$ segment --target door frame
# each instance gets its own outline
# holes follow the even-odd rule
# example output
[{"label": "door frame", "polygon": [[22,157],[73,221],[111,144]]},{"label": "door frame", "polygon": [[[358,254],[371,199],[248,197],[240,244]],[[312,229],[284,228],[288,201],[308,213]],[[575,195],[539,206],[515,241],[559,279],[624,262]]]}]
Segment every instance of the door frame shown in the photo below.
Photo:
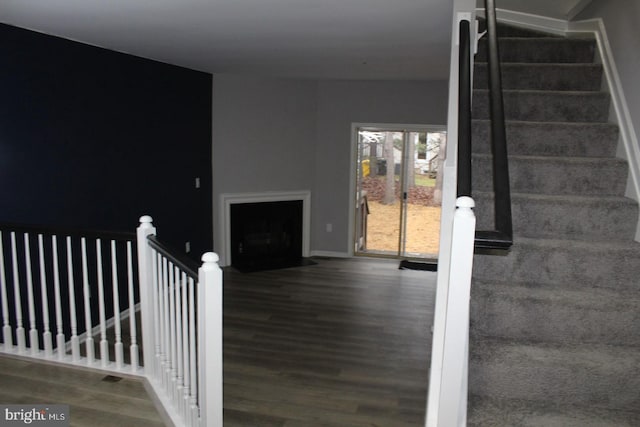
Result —
[{"label": "door frame", "polygon": [[[426,132],[437,129],[447,131],[447,125],[423,124],[380,123],[352,122],[351,127],[350,167],[349,170],[349,215],[347,239],[348,255],[351,257],[356,256],[355,245],[356,247],[356,239],[355,234],[356,230],[356,205],[355,196],[357,181],[357,170],[356,163],[358,156],[358,130],[362,128],[368,128],[393,131],[412,132]],[[397,259],[397,256],[392,257]]]}]

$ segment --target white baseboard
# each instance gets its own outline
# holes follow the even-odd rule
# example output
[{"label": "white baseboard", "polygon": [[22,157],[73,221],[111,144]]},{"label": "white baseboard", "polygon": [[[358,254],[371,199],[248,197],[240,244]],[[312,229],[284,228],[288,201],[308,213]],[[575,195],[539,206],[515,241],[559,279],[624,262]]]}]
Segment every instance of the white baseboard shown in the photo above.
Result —
[{"label": "white baseboard", "polygon": [[[501,9],[496,9],[496,17],[499,22],[527,29],[560,35],[565,35],[569,25],[568,21],[520,12]],[[484,9],[477,9],[477,16],[484,16]]]},{"label": "white baseboard", "polygon": [[325,257],[338,258],[349,258],[350,256],[349,254],[345,252],[329,251],[311,251],[311,256]]}]

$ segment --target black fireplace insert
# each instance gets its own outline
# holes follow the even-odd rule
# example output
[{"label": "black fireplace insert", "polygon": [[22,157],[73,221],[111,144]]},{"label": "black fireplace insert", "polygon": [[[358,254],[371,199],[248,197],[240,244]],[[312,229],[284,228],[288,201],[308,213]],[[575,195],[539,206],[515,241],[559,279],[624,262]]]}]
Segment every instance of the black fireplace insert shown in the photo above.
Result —
[{"label": "black fireplace insert", "polygon": [[231,226],[231,265],[241,271],[255,271],[290,267],[302,265],[304,261],[302,255],[303,217],[303,200],[299,200],[266,202],[232,204],[230,208]]}]

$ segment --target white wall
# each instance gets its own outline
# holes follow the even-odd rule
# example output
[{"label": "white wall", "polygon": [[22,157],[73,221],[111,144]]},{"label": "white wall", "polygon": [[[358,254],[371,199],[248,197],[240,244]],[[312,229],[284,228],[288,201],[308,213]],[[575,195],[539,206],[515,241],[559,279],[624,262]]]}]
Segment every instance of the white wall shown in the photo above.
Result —
[{"label": "white wall", "polygon": [[[317,140],[315,150],[315,190],[313,195],[312,250],[347,253],[349,248],[348,229],[350,219],[349,212],[349,194],[351,146],[351,124],[355,122],[366,123],[392,123],[446,125],[447,98],[448,86],[447,81],[407,81],[403,82],[383,81],[333,81],[327,80],[319,82],[318,92]],[[326,223],[332,224],[333,232],[326,232]]]},{"label": "white wall", "polygon": [[312,81],[277,79],[231,75],[213,75],[213,149],[214,180],[213,184],[214,198],[221,193],[310,189],[313,183],[313,147],[315,143],[316,83]]},{"label": "white wall", "polygon": [[618,72],[622,85],[636,135],[640,135],[640,82],[638,78],[638,71],[640,67],[640,2],[636,0],[594,0],[590,6],[575,19],[580,20],[595,18],[602,18],[606,28],[608,38],[612,49]]},{"label": "white wall", "polygon": [[[350,147],[351,122],[409,123],[414,124],[446,124],[447,81],[427,82],[299,80],[233,75],[213,75],[213,180],[214,216],[217,216],[220,193],[308,190],[312,190],[311,239],[311,251],[346,253],[348,249]],[[222,233],[214,217],[214,236],[216,248],[220,247]],[[326,232],[326,223],[334,225],[331,233]]]},{"label": "white wall", "polygon": [[214,224],[214,250],[221,250],[223,234],[219,222],[220,195],[224,193],[311,190],[314,183],[314,164],[313,156],[315,139],[317,83],[311,80],[280,79],[221,74],[213,76],[213,182]]}]

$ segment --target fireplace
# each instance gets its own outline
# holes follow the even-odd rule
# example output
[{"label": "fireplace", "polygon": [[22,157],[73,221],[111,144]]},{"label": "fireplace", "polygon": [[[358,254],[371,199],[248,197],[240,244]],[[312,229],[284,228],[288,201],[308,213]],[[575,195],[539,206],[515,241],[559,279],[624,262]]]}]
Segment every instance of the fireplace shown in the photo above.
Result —
[{"label": "fireplace", "polygon": [[310,192],[306,190],[295,191],[252,193],[226,193],[221,195],[220,224],[222,232],[219,236],[223,238],[218,246],[222,265],[231,265],[242,271],[254,271],[268,269],[281,268],[306,264],[306,260],[309,256],[310,214]]},{"label": "fireplace", "polygon": [[248,271],[286,267],[300,265],[302,261],[302,230],[303,204],[302,200],[233,204],[230,209],[231,223],[231,253],[232,265],[238,269]]}]

